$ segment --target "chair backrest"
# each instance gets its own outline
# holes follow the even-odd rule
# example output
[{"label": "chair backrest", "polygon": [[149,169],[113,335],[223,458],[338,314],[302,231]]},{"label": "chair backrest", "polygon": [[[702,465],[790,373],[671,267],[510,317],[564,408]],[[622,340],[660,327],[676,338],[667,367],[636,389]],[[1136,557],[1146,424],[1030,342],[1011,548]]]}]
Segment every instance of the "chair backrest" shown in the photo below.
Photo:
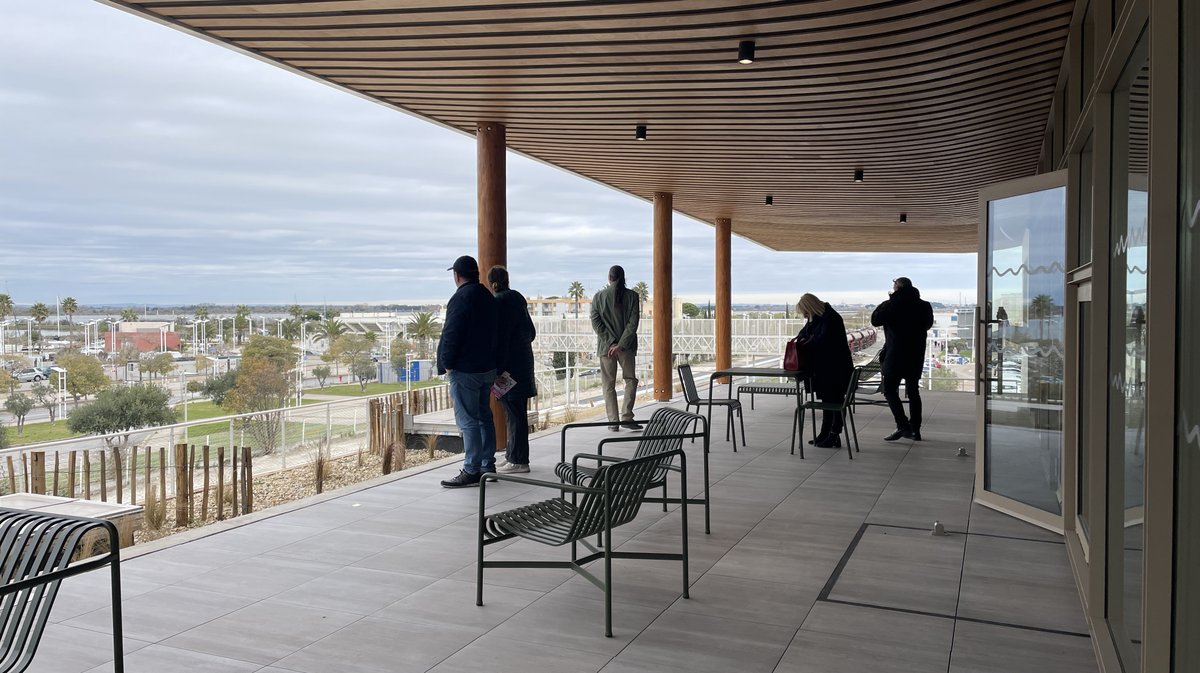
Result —
[{"label": "chair backrest", "polygon": [[81,519],[66,519],[33,511],[0,509],[0,611],[0,672],[6,673],[25,670],[30,664],[47,622],[61,581],[59,577],[48,578],[46,582],[13,591],[9,587],[19,582],[46,576],[66,568],[87,533],[96,528],[96,523]]},{"label": "chair backrest", "polygon": [[[690,434],[689,430],[698,424],[703,425],[706,419],[700,415],[668,407],[662,407],[655,411],[645,426],[644,431],[638,443],[633,457],[638,458],[683,448],[684,435]],[[666,476],[667,467],[671,460],[652,476],[652,483],[660,482]]]},{"label": "chair backrest", "polygon": [[[608,524],[611,529],[630,521],[637,515],[646,492],[655,475],[664,470],[672,462],[677,451],[669,451],[604,465],[597,472],[590,486],[607,494],[610,514]],[[575,518],[568,539],[580,539],[603,532],[605,528],[604,506],[605,495],[587,492],[578,503]]]},{"label": "chair backrest", "polygon": [[863,367],[853,367],[851,375],[848,384],[847,391],[842,404],[843,409],[854,404],[855,395],[858,390],[861,375]]},{"label": "chair backrest", "polygon": [[[855,390],[856,393],[865,394],[882,394],[883,390],[882,371],[882,365],[879,352],[868,363],[857,368],[859,371],[859,383]],[[875,376],[880,378],[872,380]]]},{"label": "chair backrest", "polygon": [[676,367],[681,381],[685,402],[689,404],[699,404],[699,396],[694,381],[690,364],[682,364]]}]

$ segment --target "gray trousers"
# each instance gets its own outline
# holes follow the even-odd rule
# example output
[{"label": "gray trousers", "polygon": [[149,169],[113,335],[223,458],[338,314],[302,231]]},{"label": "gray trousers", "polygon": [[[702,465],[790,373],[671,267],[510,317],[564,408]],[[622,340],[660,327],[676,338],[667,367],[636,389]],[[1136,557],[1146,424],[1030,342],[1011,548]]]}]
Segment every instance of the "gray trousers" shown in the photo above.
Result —
[{"label": "gray trousers", "polygon": [[[604,356],[600,357],[601,380],[607,414],[609,421],[632,421],[634,417],[633,411],[638,383],[635,370],[635,353],[623,351],[614,358]],[[618,363],[625,383],[623,404],[619,411],[615,387],[616,383],[616,374]]]}]

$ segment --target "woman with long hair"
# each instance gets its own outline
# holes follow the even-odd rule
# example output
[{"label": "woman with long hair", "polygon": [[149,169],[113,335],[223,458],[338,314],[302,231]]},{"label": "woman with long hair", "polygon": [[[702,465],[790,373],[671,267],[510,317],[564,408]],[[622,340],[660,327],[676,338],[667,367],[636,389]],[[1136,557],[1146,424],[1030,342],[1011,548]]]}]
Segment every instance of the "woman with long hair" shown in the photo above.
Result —
[{"label": "woman with long hair", "polygon": [[[843,403],[853,368],[853,364],[842,317],[827,303],[810,293],[805,293],[796,306],[797,311],[808,321],[798,334],[801,345],[806,351],[810,379],[814,395],[826,403]],[[814,445],[823,448],[841,448],[840,437],[843,422],[840,413],[832,411],[823,411],[821,429],[814,441]]]},{"label": "woman with long hair", "polygon": [[487,279],[497,301],[496,370],[499,375],[508,374],[516,385],[499,399],[505,411],[507,423],[506,459],[498,464],[497,471],[508,474],[529,472],[529,452],[527,400],[537,394],[534,373],[534,358],[531,344],[537,334],[528,311],[526,300],[522,294],[510,288],[508,271],[502,266],[494,266],[488,271]]}]

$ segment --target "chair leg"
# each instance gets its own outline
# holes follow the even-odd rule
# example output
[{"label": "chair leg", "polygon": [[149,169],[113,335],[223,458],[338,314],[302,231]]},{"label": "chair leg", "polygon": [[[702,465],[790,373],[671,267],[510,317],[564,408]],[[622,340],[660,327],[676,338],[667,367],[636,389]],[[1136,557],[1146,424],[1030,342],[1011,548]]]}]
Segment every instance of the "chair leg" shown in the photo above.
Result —
[{"label": "chair leg", "polygon": [[607,543],[604,548],[605,578],[604,582],[605,594],[605,636],[611,638],[612,634],[612,566],[611,527],[609,527],[603,532]]},{"label": "chair leg", "polygon": [[[798,420],[798,412],[793,412],[793,422],[791,425],[791,455],[795,455],[796,439]],[[802,430],[801,432],[801,440],[802,438]]]},{"label": "chair leg", "polygon": [[[732,405],[726,406],[727,412],[727,420],[726,437],[726,441],[730,441],[730,435],[733,428],[733,409]],[[735,443],[736,445],[736,438]]]},{"label": "chair leg", "polygon": [[688,507],[687,496],[687,486],[686,482],[687,476],[686,466],[681,471],[681,484],[680,488],[682,540],[681,545],[683,590],[682,594],[685,599],[690,598],[689,589],[688,533],[689,534],[687,511]]},{"label": "chair leg", "polygon": [[844,409],[841,413],[843,425],[843,434],[845,434],[847,451],[850,460],[854,459],[852,448],[850,444],[850,430],[848,422],[849,420]]},{"label": "chair leg", "polygon": [[662,488],[662,496],[664,501],[662,504],[662,509],[664,513],[668,511],[668,507],[666,502],[668,495],[666,479],[664,481]]},{"label": "chair leg", "polygon": [[739,406],[737,410],[737,413],[741,430],[742,438],[742,443],[745,447],[747,444],[745,433],[744,422],[744,417],[742,408]]},{"label": "chair leg", "polygon": [[854,440],[855,450],[857,452],[861,452],[859,441],[857,438],[857,435],[853,409],[851,408],[849,416],[851,432]]}]

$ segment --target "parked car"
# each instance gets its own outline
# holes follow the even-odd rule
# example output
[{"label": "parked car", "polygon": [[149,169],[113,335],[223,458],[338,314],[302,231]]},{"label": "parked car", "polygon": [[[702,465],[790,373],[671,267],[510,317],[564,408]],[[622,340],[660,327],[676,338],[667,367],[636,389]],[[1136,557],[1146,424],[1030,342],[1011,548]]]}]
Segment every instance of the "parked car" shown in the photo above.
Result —
[{"label": "parked car", "polygon": [[45,380],[46,376],[41,370],[32,368],[27,368],[16,371],[14,374],[15,378],[21,383],[32,382],[38,382]]}]

